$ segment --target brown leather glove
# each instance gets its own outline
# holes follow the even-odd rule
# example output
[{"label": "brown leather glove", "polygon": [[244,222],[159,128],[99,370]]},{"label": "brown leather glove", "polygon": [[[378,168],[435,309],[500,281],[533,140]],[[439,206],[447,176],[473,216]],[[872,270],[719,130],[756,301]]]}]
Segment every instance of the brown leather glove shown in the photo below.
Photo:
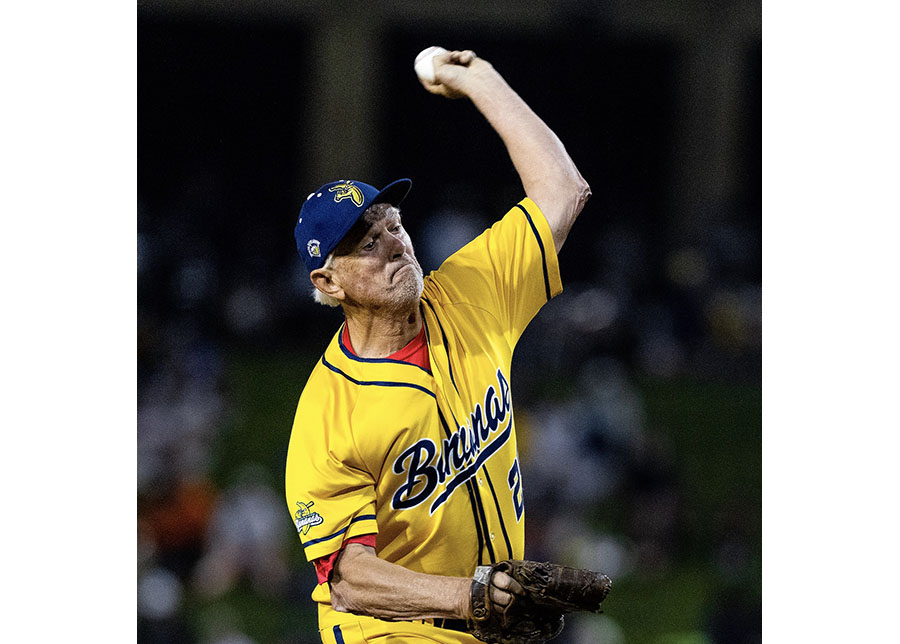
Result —
[{"label": "brown leather glove", "polygon": [[[471,589],[472,618],[468,622],[468,628],[475,637],[490,644],[538,644],[556,637],[564,627],[564,614],[575,611],[598,612],[611,587],[611,580],[605,575],[588,570],[573,568],[550,563],[520,560],[510,560],[476,568]],[[513,600],[503,607],[491,600],[492,579],[497,572],[504,572],[517,582],[514,590],[507,589],[513,596]]]}]

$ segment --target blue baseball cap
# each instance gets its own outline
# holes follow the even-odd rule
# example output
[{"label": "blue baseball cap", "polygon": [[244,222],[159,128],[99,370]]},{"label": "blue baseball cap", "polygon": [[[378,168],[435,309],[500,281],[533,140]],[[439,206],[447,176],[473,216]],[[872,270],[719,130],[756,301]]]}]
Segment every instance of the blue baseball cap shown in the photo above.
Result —
[{"label": "blue baseball cap", "polygon": [[411,179],[403,178],[389,184],[380,190],[370,185],[354,180],[342,180],[325,184],[309,195],[302,206],[294,232],[298,252],[310,272],[321,267],[326,259],[369,206],[376,203],[386,203],[396,206],[402,202],[411,188]]}]

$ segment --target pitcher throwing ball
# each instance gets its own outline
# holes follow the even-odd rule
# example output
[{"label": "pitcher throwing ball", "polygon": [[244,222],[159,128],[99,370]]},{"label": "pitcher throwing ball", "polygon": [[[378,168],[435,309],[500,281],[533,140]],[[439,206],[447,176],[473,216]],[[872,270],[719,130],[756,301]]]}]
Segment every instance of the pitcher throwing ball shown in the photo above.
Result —
[{"label": "pitcher throwing ball", "polygon": [[556,257],[591,191],[559,140],[488,63],[470,51],[442,51],[433,56],[433,73],[419,78],[429,92],[451,98],[468,98],[500,136],[521,179],[525,195],[497,223],[445,261],[439,269],[424,277],[402,222],[400,206],[412,183],[401,178],[380,190],[360,181],[344,179],[321,186],[303,203],[295,230],[298,251],[308,268],[317,302],[341,307],[346,318],[312,372],[299,400],[287,457],[285,496],[307,558],[315,565],[319,582],[311,597],[318,603],[320,635],[324,644],[373,642],[524,643],[548,641],[562,630],[564,613],[580,610],[598,611],[611,586],[604,574],[524,559],[524,496],[515,429],[510,374],[513,349],[528,323],[548,300],[563,291]]}]

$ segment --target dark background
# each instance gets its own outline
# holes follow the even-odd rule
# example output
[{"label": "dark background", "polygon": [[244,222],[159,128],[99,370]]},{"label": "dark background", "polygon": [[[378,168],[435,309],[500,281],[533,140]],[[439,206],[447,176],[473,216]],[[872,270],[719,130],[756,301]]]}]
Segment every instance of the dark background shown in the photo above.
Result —
[{"label": "dark background", "polygon": [[428,45],[473,49],[493,65],[560,137],[594,192],[560,255],[565,292],[548,305],[521,339],[512,370],[528,512],[526,555],[608,571],[616,583],[603,615],[571,618],[559,642],[734,643],[761,641],[761,44],[759,3],[455,3],[228,3],[161,1],[138,4],[138,329],[138,641],[278,644],[316,642],[312,565],[305,563],[283,497],[283,465],[296,401],[314,362],[342,318],[312,301],[291,231],[306,194],[328,180],[351,177],[379,186],[404,175],[414,182],[403,213],[426,271],[505,212],[522,196],[521,186],[498,137],[470,104],[427,95],[411,71],[415,54]]}]

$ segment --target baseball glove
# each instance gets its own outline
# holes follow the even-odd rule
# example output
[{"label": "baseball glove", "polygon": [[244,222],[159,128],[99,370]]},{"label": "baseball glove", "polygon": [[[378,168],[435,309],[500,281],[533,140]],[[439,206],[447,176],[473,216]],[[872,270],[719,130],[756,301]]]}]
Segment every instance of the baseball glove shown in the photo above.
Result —
[{"label": "baseball glove", "polygon": [[[588,570],[572,568],[551,563],[520,560],[507,560],[488,566],[481,566],[476,569],[471,588],[472,617],[468,622],[469,631],[477,638],[490,644],[538,644],[556,637],[564,627],[564,614],[575,611],[598,612],[611,587],[611,580],[605,575]],[[515,581],[506,591],[512,594],[513,600],[504,607],[492,601],[490,590],[497,572],[504,572]]]}]

